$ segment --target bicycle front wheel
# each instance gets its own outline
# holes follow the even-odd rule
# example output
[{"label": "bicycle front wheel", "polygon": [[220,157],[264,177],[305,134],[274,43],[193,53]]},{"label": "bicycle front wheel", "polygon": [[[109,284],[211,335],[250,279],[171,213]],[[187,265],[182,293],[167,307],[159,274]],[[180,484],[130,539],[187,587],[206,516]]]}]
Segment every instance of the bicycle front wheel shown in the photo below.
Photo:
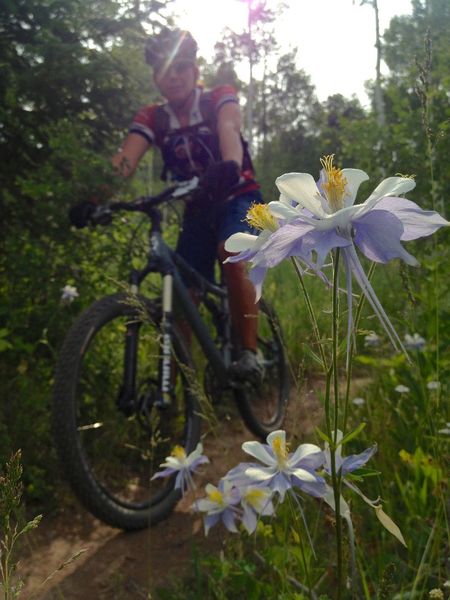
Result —
[{"label": "bicycle front wheel", "polygon": [[[66,474],[76,495],[90,512],[108,524],[123,529],[137,529],[149,526],[168,516],[180,497],[180,492],[174,488],[174,479],[151,479],[175,445],[183,446],[187,454],[194,449],[200,438],[200,416],[190,376],[193,372],[189,353],[175,327],[172,340],[174,359],[178,364],[174,397],[170,406],[164,409],[157,408],[155,401],[159,396],[158,383],[158,369],[160,353],[159,311],[158,304],[140,296],[117,294],[99,300],[84,312],[74,324],[64,341],[56,371],[54,395],[54,434],[57,450]],[[130,332],[134,328],[136,343],[136,391],[131,410],[121,410],[119,401],[124,385],[124,357],[125,339]]]},{"label": "bicycle front wheel", "polygon": [[283,423],[286,411],[290,387],[288,366],[280,323],[274,309],[262,298],[259,304],[258,329],[258,353],[264,367],[262,384],[255,387],[250,385],[240,388],[236,388],[235,393],[237,404],[243,419],[250,431],[264,440],[269,433],[280,428]]}]

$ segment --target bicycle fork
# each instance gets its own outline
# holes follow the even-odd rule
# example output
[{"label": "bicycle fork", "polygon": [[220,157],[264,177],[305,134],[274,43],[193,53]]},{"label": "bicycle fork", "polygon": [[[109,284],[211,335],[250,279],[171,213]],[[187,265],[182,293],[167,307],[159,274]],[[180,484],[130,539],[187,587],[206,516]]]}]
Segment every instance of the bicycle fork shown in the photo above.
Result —
[{"label": "bicycle fork", "polygon": [[169,273],[163,276],[162,303],[161,336],[159,367],[158,379],[159,383],[158,388],[158,395],[155,403],[158,408],[166,408],[171,405],[173,388],[172,377],[172,355],[171,351],[172,341],[172,319],[173,297],[173,275]]}]

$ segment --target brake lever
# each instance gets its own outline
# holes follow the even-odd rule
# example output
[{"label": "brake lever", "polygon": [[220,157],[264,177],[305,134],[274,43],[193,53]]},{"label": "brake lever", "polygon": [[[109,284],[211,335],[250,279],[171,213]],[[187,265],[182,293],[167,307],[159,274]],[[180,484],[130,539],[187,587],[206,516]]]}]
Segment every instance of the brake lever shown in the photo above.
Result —
[{"label": "brake lever", "polygon": [[184,182],[180,183],[180,185],[176,188],[172,194],[173,198],[179,198],[192,193],[199,185],[199,178],[195,176],[191,180]]},{"label": "brake lever", "polygon": [[95,226],[96,225],[104,225],[102,226],[109,225],[112,221],[112,210],[107,206],[97,206],[93,212],[90,218],[91,223]]}]

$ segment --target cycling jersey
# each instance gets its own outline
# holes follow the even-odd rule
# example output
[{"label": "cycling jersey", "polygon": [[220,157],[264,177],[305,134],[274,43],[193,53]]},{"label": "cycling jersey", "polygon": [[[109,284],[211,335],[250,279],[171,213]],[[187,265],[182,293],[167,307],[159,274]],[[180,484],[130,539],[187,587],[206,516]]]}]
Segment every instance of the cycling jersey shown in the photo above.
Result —
[{"label": "cycling jersey", "polygon": [[[182,128],[175,114],[168,103],[151,105],[141,108],[134,118],[129,131],[141,135],[151,144],[160,149],[164,164],[162,179],[167,180],[167,176],[176,181],[188,180],[195,176],[201,176],[210,164],[222,160],[217,129],[217,117],[221,107],[230,102],[238,103],[236,92],[232,86],[219,86],[208,92],[197,86],[194,91],[194,99],[190,113],[188,126]],[[218,244],[236,232],[253,232],[245,218],[248,210],[254,202],[262,202],[259,186],[254,179],[254,171],[245,140],[241,136],[243,151],[243,162],[241,172],[241,179],[234,195],[231,189],[227,202],[219,206],[215,203],[203,205],[193,203],[186,206],[182,227],[177,246],[177,251],[188,263],[209,280],[214,281],[214,266]]]},{"label": "cycling jersey", "polygon": [[[219,140],[217,132],[217,115],[222,106],[227,103],[238,103],[236,92],[232,86],[224,85],[215,88],[208,92],[199,87],[194,90],[194,99],[190,113],[188,126],[181,127],[175,114],[168,103],[151,105],[141,108],[134,118],[129,131],[143,136],[150,144],[155,145],[160,149],[164,164],[162,179],[166,181],[168,172],[172,180],[179,181],[190,179],[194,176],[201,176],[209,164],[222,160],[220,152]],[[239,194],[259,187],[254,180],[254,173],[246,142],[242,138],[243,150],[243,161],[241,173],[241,184],[249,183],[239,187]]]}]

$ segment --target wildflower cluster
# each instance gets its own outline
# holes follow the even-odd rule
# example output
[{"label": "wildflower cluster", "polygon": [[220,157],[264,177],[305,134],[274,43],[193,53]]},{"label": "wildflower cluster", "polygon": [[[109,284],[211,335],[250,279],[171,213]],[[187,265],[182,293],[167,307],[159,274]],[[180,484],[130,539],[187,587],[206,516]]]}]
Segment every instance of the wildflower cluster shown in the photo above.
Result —
[{"label": "wildflower cluster", "polygon": [[[362,204],[354,204],[360,184],[368,179],[368,175],[360,169],[339,169],[334,166],[334,155],[321,159],[322,167],[318,183],[309,173],[288,173],[277,178],[276,184],[280,192],[280,199],[265,206],[258,206],[258,216],[254,219],[250,208],[248,222],[259,224],[260,234],[235,233],[225,243],[226,250],[237,254],[227,259],[231,262],[246,261],[251,265],[249,276],[254,284],[259,299],[267,270],[289,257],[294,257],[304,265],[306,270],[312,270],[327,282],[322,270],[327,256],[333,249],[341,249],[345,266],[348,310],[348,342],[350,338],[353,323],[352,310],[352,276],[355,279],[381,323],[395,349],[406,350],[404,345],[422,350],[424,342],[420,336],[407,336],[403,344],[378,299],[364,271],[356,252],[356,247],[370,260],[380,263],[386,263],[397,257],[412,266],[418,265],[418,260],[404,249],[402,243],[430,235],[449,223],[435,211],[424,211],[417,204],[399,196],[415,188],[415,182],[411,177],[401,176],[390,177],[382,181]],[[366,338],[367,346],[379,343],[376,336]]]},{"label": "wildflower cluster", "polygon": [[[288,494],[294,497],[298,503],[298,494],[303,493],[323,500],[335,510],[333,490],[327,481],[331,474],[331,452],[328,442],[323,451],[315,444],[300,444],[293,453],[288,452],[285,431],[279,430],[268,435],[266,445],[256,441],[245,442],[241,448],[260,463],[241,463],[229,471],[220,481],[217,487],[208,484],[205,489],[207,497],[193,503],[193,508],[204,513],[204,525],[206,535],[210,528],[221,521],[230,532],[238,532],[236,523],[240,521],[249,534],[256,530],[258,518],[262,516],[272,516]],[[379,500],[372,501],[365,496],[354,482],[362,478],[358,472],[369,460],[377,450],[376,444],[361,453],[343,458],[341,454],[343,435],[339,430],[335,448],[335,461],[337,472],[346,486],[357,494],[374,509],[381,523],[405,545],[404,539],[399,529],[383,511]],[[342,496],[340,497],[341,515],[350,521],[350,508]]]},{"label": "wildflower cluster", "polygon": [[166,457],[165,462],[161,463],[160,467],[164,467],[164,470],[158,472],[153,475],[152,480],[159,478],[171,477],[176,474],[175,483],[175,489],[180,489],[183,494],[188,489],[194,489],[195,485],[192,478],[192,474],[196,472],[197,467],[210,461],[203,453],[203,447],[200,442],[192,453],[187,455],[185,449],[181,446],[174,447],[170,456]]}]

